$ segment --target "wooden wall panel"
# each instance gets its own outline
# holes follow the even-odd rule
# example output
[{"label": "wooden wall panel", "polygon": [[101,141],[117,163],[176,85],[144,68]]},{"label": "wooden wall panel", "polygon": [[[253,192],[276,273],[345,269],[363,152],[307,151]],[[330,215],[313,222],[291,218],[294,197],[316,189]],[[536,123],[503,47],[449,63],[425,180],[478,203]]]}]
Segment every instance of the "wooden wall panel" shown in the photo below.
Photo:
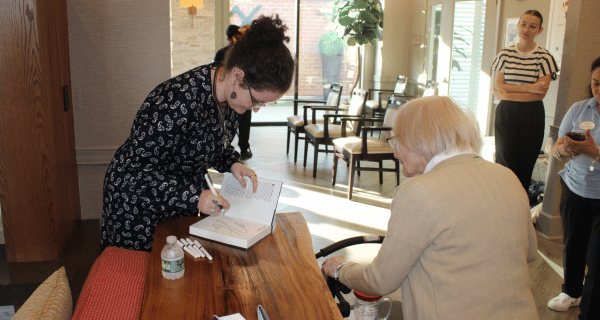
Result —
[{"label": "wooden wall panel", "polygon": [[62,87],[69,84],[67,25],[65,0],[57,1],[43,1],[23,0],[3,3],[0,13],[0,60],[2,64],[0,71],[0,84],[7,97],[0,102],[0,201],[2,205],[2,215],[5,232],[7,257],[9,262],[43,261],[54,260],[59,257],[80,215],[77,176],[74,156],[73,111],[64,112]]}]

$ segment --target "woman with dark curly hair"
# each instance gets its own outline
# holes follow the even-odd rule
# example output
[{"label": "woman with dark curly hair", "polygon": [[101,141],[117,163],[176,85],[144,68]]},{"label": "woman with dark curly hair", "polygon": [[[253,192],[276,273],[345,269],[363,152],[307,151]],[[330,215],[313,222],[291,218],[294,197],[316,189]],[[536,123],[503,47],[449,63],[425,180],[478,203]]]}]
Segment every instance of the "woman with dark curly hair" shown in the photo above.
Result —
[{"label": "woman with dark curly hair", "polygon": [[246,187],[244,176],[250,177],[255,189],[257,184],[255,172],[239,161],[240,156],[231,144],[238,127],[240,115],[250,109],[257,109],[265,103],[276,101],[291,87],[294,63],[291,53],[285,44],[290,39],[284,34],[287,29],[278,16],[272,17],[262,16],[252,22],[251,26],[243,30],[227,52],[222,64],[214,63],[197,67],[160,84],[147,97],[135,117],[130,135],[125,142],[117,151],[106,173],[104,184],[101,242],[102,249],[113,246],[136,250],[151,251],[155,227],[161,221],[169,218],[213,213],[220,207],[229,208],[229,203],[221,195],[214,196],[203,178],[209,167],[222,172],[231,172],[239,181],[242,187]]}]

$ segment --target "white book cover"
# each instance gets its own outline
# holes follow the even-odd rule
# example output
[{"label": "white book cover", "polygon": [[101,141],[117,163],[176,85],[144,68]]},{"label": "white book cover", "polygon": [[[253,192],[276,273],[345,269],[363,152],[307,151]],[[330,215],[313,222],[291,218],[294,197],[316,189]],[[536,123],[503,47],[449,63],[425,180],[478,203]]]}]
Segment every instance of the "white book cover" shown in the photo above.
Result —
[{"label": "white book cover", "polygon": [[231,207],[220,214],[213,214],[190,226],[190,234],[206,239],[246,249],[273,232],[275,228],[275,213],[283,182],[260,178],[257,179],[258,184],[256,193],[254,193],[252,181],[248,177],[244,177],[247,187],[243,188],[237,179],[230,173],[225,173],[220,192],[223,197],[229,201]]}]

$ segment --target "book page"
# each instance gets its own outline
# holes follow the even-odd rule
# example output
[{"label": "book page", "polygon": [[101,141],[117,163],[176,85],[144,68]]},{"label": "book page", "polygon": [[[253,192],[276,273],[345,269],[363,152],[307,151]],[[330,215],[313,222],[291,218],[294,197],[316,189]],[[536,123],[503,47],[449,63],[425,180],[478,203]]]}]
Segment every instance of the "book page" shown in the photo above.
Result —
[{"label": "book page", "polygon": [[215,214],[205,219],[203,228],[206,230],[221,234],[227,236],[248,240],[253,238],[258,233],[265,228],[269,228],[269,225],[260,224],[246,221],[241,221],[237,219],[223,215]]},{"label": "book page", "polygon": [[254,194],[252,180],[248,177],[244,177],[247,187],[243,188],[238,180],[230,173],[226,173],[223,180],[221,188],[221,195],[227,199],[231,205],[230,209],[226,210],[223,214],[229,217],[252,221],[264,224],[271,225],[273,220],[282,185],[283,182],[266,179],[258,178],[258,183],[257,190]]}]

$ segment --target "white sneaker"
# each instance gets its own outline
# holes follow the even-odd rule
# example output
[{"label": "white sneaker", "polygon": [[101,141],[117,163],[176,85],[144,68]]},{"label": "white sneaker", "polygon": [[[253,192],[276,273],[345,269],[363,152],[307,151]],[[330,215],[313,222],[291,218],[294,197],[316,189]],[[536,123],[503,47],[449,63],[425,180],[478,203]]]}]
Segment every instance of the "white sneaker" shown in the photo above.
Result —
[{"label": "white sneaker", "polygon": [[573,298],[568,295],[569,294],[564,293],[560,293],[558,296],[550,300],[547,305],[551,309],[555,311],[563,312],[568,310],[571,306],[572,307],[580,305],[581,297],[577,298]]}]

